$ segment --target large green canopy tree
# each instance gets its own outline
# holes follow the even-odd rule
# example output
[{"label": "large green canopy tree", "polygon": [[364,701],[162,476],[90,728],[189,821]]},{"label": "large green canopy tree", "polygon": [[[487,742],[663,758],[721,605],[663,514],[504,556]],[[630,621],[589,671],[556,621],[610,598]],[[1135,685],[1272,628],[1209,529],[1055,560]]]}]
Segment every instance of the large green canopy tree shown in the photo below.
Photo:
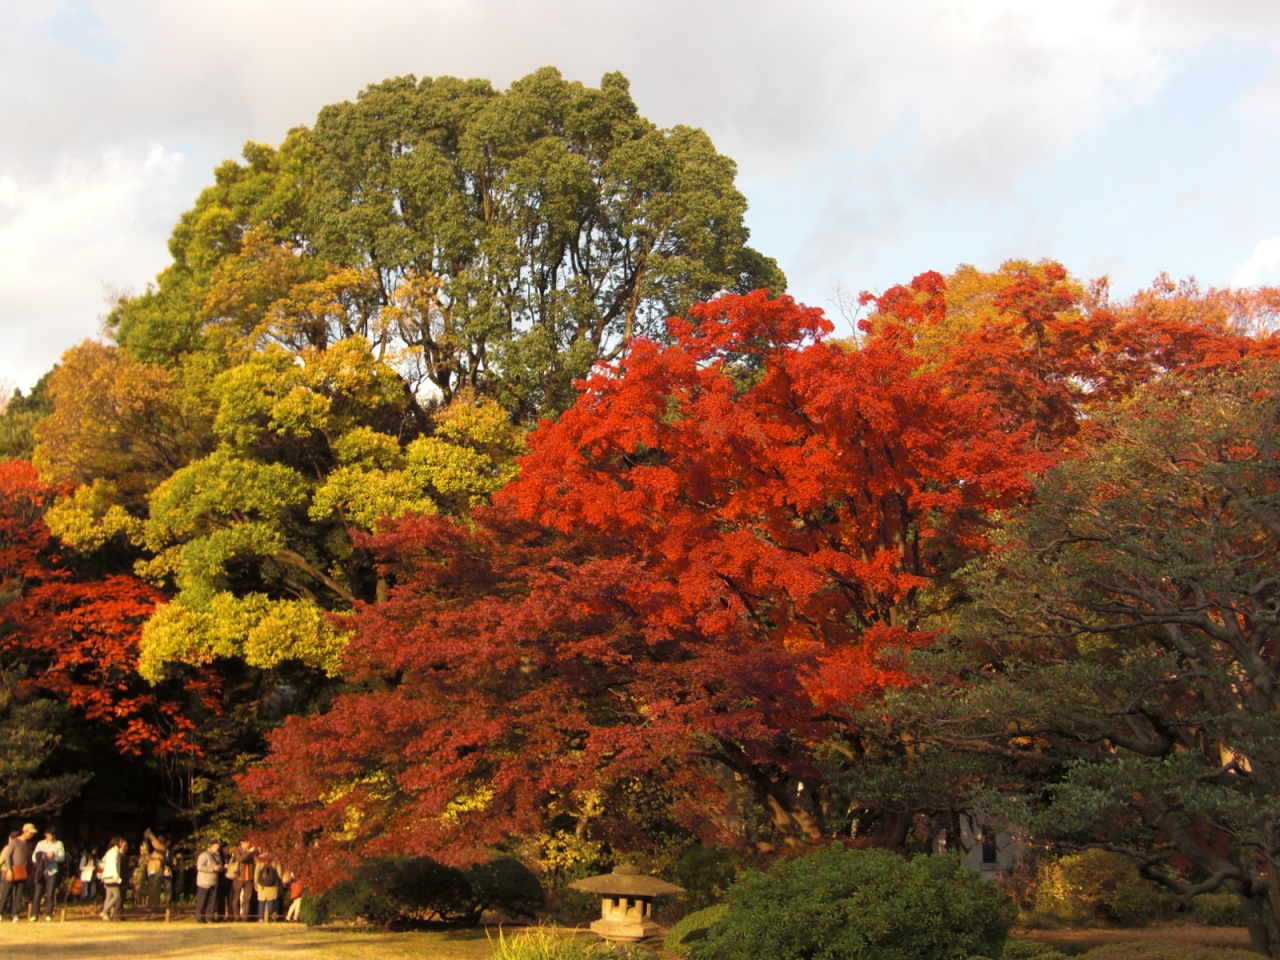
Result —
[{"label": "large green canopy tree", "polygon": [[[663,336],[661,320],[721,291],[786,286],[776,264],[747,246],[746,200],[734,185],[735,166],[701,130],[680,126],[662,130],[639,114],[622,74],[606,74],[598,89],[565,80],[554,68],[542,68],[499,93],[487,81],[401,77],[370,86],[354,101],[325,107],[312,128],[294,129],[278,150],[250,143],[243,165],[230,162],[217,169],[216,182],[178,224],[170,244],[175,261],[148,293],[121,303],[112,320],[121,346],[140,359],[168,360],[198,344],[211,326],[229,326],[315,347],[358,333],[372,342],[378,356],[395,364],[415,390],[425,385],[448,401],[463,386],[490,392],[523,418],[559,410],[573,400],[572,382],[635,333]],[[278,323],[271,306],[296,282],[329,279],[332,307]]]}]

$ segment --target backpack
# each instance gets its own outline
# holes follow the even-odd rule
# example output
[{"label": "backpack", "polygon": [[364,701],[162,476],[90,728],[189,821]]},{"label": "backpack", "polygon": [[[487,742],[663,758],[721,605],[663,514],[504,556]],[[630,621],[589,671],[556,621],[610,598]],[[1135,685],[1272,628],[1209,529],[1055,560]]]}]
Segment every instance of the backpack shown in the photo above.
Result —
[{"label": "backpack", "polygon": [[273,865],[264,865],[259,873],[258,882],[259,886],[272,887],[277,885],[279,881],[279,876]]}]

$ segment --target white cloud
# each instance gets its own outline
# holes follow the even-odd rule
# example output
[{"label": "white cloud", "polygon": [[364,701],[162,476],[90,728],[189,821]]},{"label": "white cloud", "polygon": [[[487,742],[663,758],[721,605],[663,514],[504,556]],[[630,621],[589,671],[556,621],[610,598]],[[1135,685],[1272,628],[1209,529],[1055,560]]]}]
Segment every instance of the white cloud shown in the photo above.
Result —
[{"label": "white cloud", "polygon": [[1258,241],[1250,256],[1237,270],[1233,278],[1235,284],[1243,286],[1252,286],[1260,284],[1280,282],[1280,234]]},{"label": "white cloud", "polygon": [[173,188],[183,171],[183,156],[155,144],[146,147],[113,149],[93,158],[64,157],[44,176],[24,171],[0,175],[0,314],[4,347],[0,354],[0,377],[28,387],[34,375],[49,367],[67,346],[98,332],[104,301],[104,286],[141,286],[162,260]]},{"label": "white cloud", "polygon": [[[164,265],[167,232],[222,158],[235,155],[246,138],[276,142],[326,103],[353,97],[367,83],[398,74],[484,76],[500,86],[548,62],[590,84],[613,68],[629,75],[640,110],[660,123],[705,126],[770,212],[753,220],[756,245],[783,258],[798,296],[823,303],[837,274],[855,287],[876,282],[860,273],[896,262],[905,249],[923,257],[920,232],[957,231],[956,209],[972,210],[970,249],[1001,250],[1024,237],[1058,237],[1059,220],[1021,190],[1028,177],[1085,137],[1110,128],[1161,94],[1195,54],[1218,42],[1270,53],[1274,75],[1259,78],[1237,108],[1259,125],[1280,125],[1271,97],[1280,68],[1280,5],[1267,0],[951,0],[800,0],[658,0],[604,3],[594,0],[214,0],[194,4],[157,0],[52,0],[47,4],[0,3],[0,303],[0,374],[28,384],[69,342],[94,332],[103,283],[139,286]],[[1126,262],[1138,252],[1105,248],[1095,257]],[[169,150],[148,168],[147,143],[165,143]],[[1246,217],[1236,232],[1251,238],[1262,232]],[[920,262],[912,269],[949,268],[949,263]],[[45,331],[33,347],[32,324]]]}]

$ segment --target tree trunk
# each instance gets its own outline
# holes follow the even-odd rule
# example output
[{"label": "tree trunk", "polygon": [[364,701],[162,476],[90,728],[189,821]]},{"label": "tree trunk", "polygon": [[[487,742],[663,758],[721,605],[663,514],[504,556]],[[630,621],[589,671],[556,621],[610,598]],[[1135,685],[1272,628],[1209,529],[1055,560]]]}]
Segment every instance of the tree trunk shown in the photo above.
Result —
[{"label": "tree trunk", "polygon": [[1274,919],[1268,898],[1264,896],[1253,896],[1237,891],[1237,896],[1250,938],[1251,948],[1257,952],[1270,957],[1280,957],[1280,945],[1273,936]]}]

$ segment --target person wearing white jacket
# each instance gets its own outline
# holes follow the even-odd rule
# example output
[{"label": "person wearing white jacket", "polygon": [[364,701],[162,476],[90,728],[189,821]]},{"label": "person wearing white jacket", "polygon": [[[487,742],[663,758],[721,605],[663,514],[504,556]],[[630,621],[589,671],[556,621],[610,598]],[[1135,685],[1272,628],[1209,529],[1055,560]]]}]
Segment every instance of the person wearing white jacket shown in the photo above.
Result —
[{"label": "person wearing white jacket", "polygon": [[62,875],[62,870],[67,858],[64,844],[56,836],[56,830],[52,825],[45,828],[44,838],[35,845],[34,860],[37,866],[36,884],[35,888],[33,922],[43,911],[45,922],[51,922],[54,905],[55,892]]},{"label": "person wearing white jacket", "polygon": [[119,916],[122,900],[122,857],[126,847],[126,840],[117,836],[112,838],[111,842],[103,857],[103,867],[101,879],[106,892],[101,919],[107,922]]}]

